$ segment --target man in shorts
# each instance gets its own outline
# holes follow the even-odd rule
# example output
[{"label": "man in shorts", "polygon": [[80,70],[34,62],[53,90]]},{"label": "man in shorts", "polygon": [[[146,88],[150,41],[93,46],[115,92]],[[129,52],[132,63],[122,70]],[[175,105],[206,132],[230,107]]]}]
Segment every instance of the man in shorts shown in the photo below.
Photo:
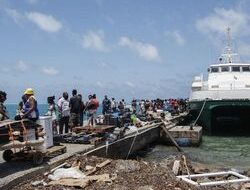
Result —
[{"label": "man in shorts", "polygon": [[78,95],[77,94],[77,90],[74,89],[72,92],[72,98],[71,96],[69,104],[70,110],[70,121],[71,133],[73,129],[77,126],[78,126],[79,121],[79,117],[81,106],[81,101]]}]

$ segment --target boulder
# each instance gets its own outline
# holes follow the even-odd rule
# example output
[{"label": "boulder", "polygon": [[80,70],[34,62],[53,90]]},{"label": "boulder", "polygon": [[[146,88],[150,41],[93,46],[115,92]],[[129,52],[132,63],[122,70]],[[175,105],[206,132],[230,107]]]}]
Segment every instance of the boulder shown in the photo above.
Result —
[{"label": "boulder", "polygon": [[116,170],[118,170],[120,172],[124,172],[129,173],[127,172],[132,172],[140,170],[140,166],[139,162],[132,160],[118,160],[116,164]]}]

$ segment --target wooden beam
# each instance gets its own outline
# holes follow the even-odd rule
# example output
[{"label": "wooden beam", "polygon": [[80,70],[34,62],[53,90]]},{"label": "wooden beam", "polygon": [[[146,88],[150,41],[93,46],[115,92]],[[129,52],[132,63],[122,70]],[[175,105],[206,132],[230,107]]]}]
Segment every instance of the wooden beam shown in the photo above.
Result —
[{"label": "wooden beam", "polygon": [[166,134],[170,139],[179,152],[184,152],[181,147],[180,147],[172,136],[167,129],[165,123],[163,122],[161,126],[160,124],[160,126]]}]

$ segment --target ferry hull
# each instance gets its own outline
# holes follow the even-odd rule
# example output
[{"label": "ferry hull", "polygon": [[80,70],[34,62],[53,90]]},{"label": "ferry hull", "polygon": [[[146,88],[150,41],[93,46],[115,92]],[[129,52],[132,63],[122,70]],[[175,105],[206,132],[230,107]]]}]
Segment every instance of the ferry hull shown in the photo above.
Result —
[{"label": "ferry hull", "polygon": [[189,101],[189,107],[190,111],[189,114],[189,118],[194,122],[198,117],[197,124],[203,127],[204,133],[208,135],[228,135],[232,136],[237,135],[250,136],[250,100],[205,100],[203,101]]}]

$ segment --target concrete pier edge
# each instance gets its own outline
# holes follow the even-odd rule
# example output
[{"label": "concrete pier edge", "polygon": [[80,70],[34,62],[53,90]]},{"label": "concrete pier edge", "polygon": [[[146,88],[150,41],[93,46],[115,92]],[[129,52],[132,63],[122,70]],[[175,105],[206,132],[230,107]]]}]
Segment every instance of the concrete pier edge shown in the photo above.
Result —
[{"label": "concrete pier edge", "polygon": [[33,177],[34,176],[38,174],[45,173],[45,172],[50,170],[63,163],[68,159],[77,154],[85,153],[93,149],[93,147],[88,147],[90,148],[70,153],[72,154],[67,154],[67,153],[60,158],[58,158],[42,165],[43,166],[33,168],[27,171],[22,175],[18,176],[15,177],[17,178],[10,178],[10,176],[7,176],[1,179],[0,185],[0,189],[3,190],[8,190],[12,187],[22,182],[23,181]]}]

